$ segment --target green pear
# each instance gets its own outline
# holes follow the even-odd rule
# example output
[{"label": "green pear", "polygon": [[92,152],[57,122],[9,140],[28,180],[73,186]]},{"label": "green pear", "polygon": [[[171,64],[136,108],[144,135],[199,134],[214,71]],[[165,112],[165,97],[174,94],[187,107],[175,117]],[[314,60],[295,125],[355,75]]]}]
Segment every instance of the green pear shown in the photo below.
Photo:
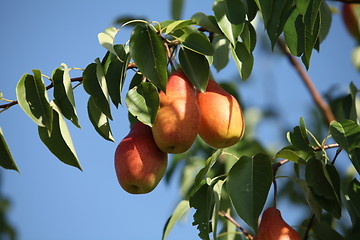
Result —
[{"label": "green pear", "polygon": [[259,225],[257,235],[252,240],[301,240],[300,235],[290,226],[284,221],[279,210],[273,207],[270,207],[264,211],[261,221]]},{"label": "green pear", "polygon": [[203,93],[198,91],[196,95],[200,113],[200,118],[199,135],[207,144],[215,148],[223,148],[231,146],[237,143],[243,137],[245,125],[242,110],[239,103],[231,94],[227,92],[213,80],[209,79],[208,85],[206,91]]},{"label": "green pear", "polygon": [[152,127],[153,136],[158,147],[163,151],[167,153],[181,153],[187,151],[192,145],[197,136],[200,118],[194,88],[183,72],[180,70],[176,70],[169,78],[166,87],[166,95],[162,90],[159,94],[160,100],[160,106],[154,123]]},{"label": "green pear", "polygon": [[157,146],[153,138],[152,132],[150,127],[138,121],[132,128],[129,133],[118,145],[115,154],[115,168],[118,180],[122,188],[129,193],[136,194],[142,194],[150,192],[156,187],[164,175],[167,167],[167,162],[168,158],[166,153],[162,152]]}]

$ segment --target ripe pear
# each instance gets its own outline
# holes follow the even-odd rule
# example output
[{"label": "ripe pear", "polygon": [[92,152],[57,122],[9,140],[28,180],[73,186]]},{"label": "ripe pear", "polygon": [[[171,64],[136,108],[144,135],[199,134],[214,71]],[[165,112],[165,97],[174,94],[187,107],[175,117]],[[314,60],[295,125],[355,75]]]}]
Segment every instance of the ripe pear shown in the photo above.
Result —
[{"label": "ripe pear", "polygon": [[350,34],[358,41],[360,41],[360,30],[359,19],[356,14],[356,11],[360,11],[360,5],[358,4],[343,4],[342,9],[342,16],[346,27]]},{"label": "ripe pear", "polygon": [[223,148],[231,146],[237,143],[243,137],[245,125],[242,110],[237,100],[229,93],[222,88],[214,80],[210,79],[206,90],[204,93],[198,91],[196,94],[200,112],[200,118],[199,135],[207,144],[215,148]]},{"label": "ripe pear", "polygon": [[152,127],[153,136],[158,147],[163,151],[167,153],[181,153],[187,151],[192,145],[197,136],[200,118],[199,111],[193,86],[181,70],[176,70],[169,78],[166,87],[166,94],[161,90],[159,94],[160,100],[160,106],[154,123]]},{"label": "ripe pear", "polygon": [[168,158],[166,153],[162,152],[157,146],[153,138],[152,132],[150,127],[138,121],[133,127],[125,138],[118,144],[115,154],[115,168],[118,180],[122,188],[126,191],[133,194],[142,194],[150,192],[156,187],[164,175],[167,167],[167,162]]},{"label": "ripe pear", "polygon": [[261,221],[258,228],[258,232],[256,236],[254,236],[253,240],[301,240],[300,235],[291,227],[284,221],[279,210],[274,207],[270,207],[264,211]]}]

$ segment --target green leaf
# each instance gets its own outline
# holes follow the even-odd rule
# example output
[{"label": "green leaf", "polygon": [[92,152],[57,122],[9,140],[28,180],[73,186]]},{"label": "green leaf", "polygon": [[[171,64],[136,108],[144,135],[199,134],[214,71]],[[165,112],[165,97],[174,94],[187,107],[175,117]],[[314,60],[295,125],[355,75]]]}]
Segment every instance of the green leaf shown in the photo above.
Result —
[{"label": "green leaf", "polygon": [[339,193],[340,189],[340,179],[338,174],[335,168],[331,165],[324,165],[320,160],[313,158],[308,161],[306,165],[305,172],[305,178],[307,183],[309,187],[312,191],[314,197],[321,207],[330,213],[336,218],[340,218],[341,214],[341,206]]},{"label": "green leaf", "polygon": [[164,227],[163,233],[162,240],[165,240],[170,232],[177,221],[179,221],[190,208],[189,201],[187,200],[182,200],[177,206]]},{"label": "green leaf", "polygon": [[52,126],[52,109],[49,103],[47,94],[43,80],[41,74],[40,70],[33,70],[34,75],[24,74],[17,84],[16,89],[16,95],[20,106],[23,110],[38,126],[45,127],[51,132]]},{"label": "green leaf", "polygon": [[149,24],[138,24],[133,30],[131,35],[129,44],[130,48],[130,54],[137,66],[144,76],[148,79],[160,89],[164,92],[166,92],[167,74],[167,58],[165,48],[160,38],[154,30]]},{"label": "green leaf", "polygon": [[96,105],[94,98],[90,95],[87,106],[88,114],[90,120],[95,129],[98,133],[101,136],[105,139],[109,141],[114,141],[110,127],[109,121],[106,115],[101,112]]},{"label": "green leaf", "polygon": [[214,51],[213,64],[215,68],[218,72],[222,69],[228,64],[229,60],[230,43],[228,39],[223,37],[216,36],[213,40]]},{"label": "green leaf", "polygon": [[245,156],[241,157],[234,165],[229,172],[227,183],[227,190],[232,203],[237,213],[252,229],[256,230],[258,225],[258,218],[264,206],[273,178],[271,161],[265,154],[257,154],[252,158]]},{"label": "green leaf", "polygon": [[109,51],[114,54],[116,54],[116,53],[114,49],[114,39],[118,31],[117,29],[113,27],[110,27],[106,29],[105,30],[103,33],[99,33],[98,36],[98,40],[101,45]]},{"label": "green leaf", "polygon": [[360,184],[359,182],[355,177],[351,182],[347,184],[346,189],[346,198],[348,203],[351,206],[353,211],[357,217],[358,218],[360,218]]},{"label": "green leaf", "polygon": [[313,193],[307,184],[305,180],[301,179],[298,179],[297,182],[302,190],[305,196],[305,198],[311,209],[315,215],[318,221],[320,221],[322,214],[321,216],[322,211],[322,207],[320,206],[319,205],[314,197]]},{"label": "green leaf", "polygon": [[244,27],[243,31],[241,34],[241,38],[248,51],[248,52],[252,52],[255,48],[257,39],[256,38],[256,32],[253,26],[250,22],[246,21]]},{"label": "green leaf", "polygon": [[213,153],[206,161],[205,166],[200,170],[196,176],[194,184],[194,188],[193,191],[196,191],[201,183],[201,181],[205,178],[209,171],[216,162],[222,153],[222,149],[219,149]]},{"label": "green leaf", "polygon": [[19,170],[12,156],[9,148],[7,144],[1,128],[0,126],[0,166],[6,169],[10,169],[15,170],[18,172],[19,172]]},{"label": "green leaf", "polygon": [[305,151],[299,150],[292,146],[293,145],[288,145],[290,146],[285,147],[278,152],[275,157],[278,158],[282,158],[287,159],[291,161],[299,164],[303,164],[307,162],[306,161],[315,156],[315,155],[314,151]]},{"label": "green leaf", "polygon": [[[228,1],[222,0],[216,0],[213,5],[213,11],[215,15],[216,20],[219,26],[219,27],[227,38],[229,39],[233,46],[235,46],[239,36],[241,33],[244,27],[245,21],[245,16],[243,11],[241,11],[237,17],[231,10],[232,9],[228,9]],[[243,3],[239,0],[235,0],[237,5],[236,9],[244,9]],[[231,19],[228,18],[230,17]]]},{"label": "green leaf", "polygon": [[345,240],[345,238],[340,234],[331,226],[325,221],[321,221],[321,222],[314,221],[311,228],[314,233],[315,236],[317,236],[317,239],[336,240]]},{"label": "green leaf", "polygon": [[130,59],[130,54],[126,50],[124,45],[115,45],[114,48],[117,53],[117,56],[109,52],[105,57],[103,61],[105,61],[104,71],[105,73],[106,82],[108,89],[109,95],[114,105],[118,108],[118,104],[122,104],[121,97],[121,93],[126,76],[127,67],[129,63]]},{"label": "green leaf", "polygon": [[324,39],[325,39],[329,32],[332,21],[332,13],[326,1],[322,1],[322,3],[320,9],[320,18],[321,16],[320,25],[321,23],[320,30],[319,39],[321,43]]},{"label": "green leaf", "polygon": [[224,0],[225,5],[226,9],[226,15],[230,23],[234,25],[244,24],[245,22],[245,16],[246,14],[245,7],[242,1],[240,0]]},{"label": "green leaf", "polygon": [[212,213],[214,205],[213,193],[212,189],[209,185],[205,183],[190,197],[190,207],[194,208],[195,212],[193,217],[193,221],[192,225],[194,226],[198,225],[197,228],[199,231],[199,237],[203,240],[210,240],[209,234],[210,234],[212,230],[211,221],[212,217]]},{"label": "green leaf", "polygon": [[307,135],[306,130],[303,129],[302,126],[296,126],[293,131],[294,132],[288,132],[287,135],[288,140],[292,146],[297,149],[303,151],[311,151],[313,150],[311,146]]},{"label": "green leaf", "polygon": [[216,21],[214,22],[211,20],[213,16],[209,16],[201,12],[196,12],[191,18],[196,24],[207,30],[207,31],[216,33],[221,34],[222,32],[218,25],[217,25]]},{"label": "green leaf", "polygon": [[194,52],[183,47],[181,47],[179,53],[179,61],[183,71],[192,84],[199,90],[203,93],[206,89],[210,71],[209,68],[209,64],[205,56]]},{"label": "green leaf", "polygon": [[348,152],[348,153],[352,151],[356,148],[360,146],[360,127],[358,124],[351,120],[344,120],[339,122],[335,121],[330,122],[330,132],[334,140],[344,149]]},{"label": "green leaf", "polygon": [[360,148],[356,147],[358,148],[356,148],[348,153],[350,159],[353,165],[359,174],[360,174]]},{"label": "green leaf", "polygon": [[138,120],[151,127],[155,121],[160,102],[158,92],[156,87],[152,83],[148,82],[142,82],[141,84],[135,87],[128,91],[126,98],[126,103],[130,113],[134,116],[138,118]]},{"label": "green leaf", "polygon": [[193,51],[197,53],[210,56],[214,55],[214,49],[208,38],[202,33],[198,32],[199,33],[195,32],[188,35],[183,43],[182,43],[184,47]]},{"label": "green leaf", "polygon": [[171,0],[171,15],[173,19],[177,20],[181,18],[184,6],[184,0]]},{"label": "green leaf", "polygon": [[166,29],[165,34],[167,34],[171,33],[171,32],[176,30],[181,29],[194,24],[194,21],[192,20],[176,20],[178,21],[174,21],[167,26]]},{"label": "green leaf", "polygon": [[66,124],[59,109],[54,102],[50,102],[53,110],[53,124],[52,122],[53,127],[51,132],[49,135],[48,129],[44,127],[38,126],[38,132],[41,140],[47,147],[58,159],[64,163],[82,170],[75,151],[71,137]]},{"label": "green leaf", "polygon": [[260,11],[263,17],[263,20],[266,28],[271,18],[272,14],[273,4],[274,0],[255,0]]},{"label": "green leaf", "polygon": [[219,214],[220,209],[221,205],[221,199],[223,186],[225,182],[224,180],[219,180],[214,184],[213,189],[213,191],[214,207],[212,219],[212,224],[213,228],[212,229],[213,235],[213,239],[217,239],[217,235],[218,231],[217,230]]},{"label": "green leaf", "polygon": [[297,8],[295,8],[289,17],[284,27],[284,32],[285,40],[289,49],[292,54],[296,56],[300,56],[304,53],[305,43],[305,26],[302,20],[302,16]]},{"label": "green leaf", "polygon": [[52,78],[54,87],[54,97],[56,104],[60,109],[64,117],[68,119],[76,126],[80,128],[78,121],[78,117],[76,111],[73,90],[69,73],[69,70],[66,64],[62,63],[60,68],[55,69],[52,74]]},{"label": "green leaf", "polygon": [[103,88],[105,91],[106,83],[106,79],[105,81],[103,70],[101,70],[101,64],[99,63],[90,63],[86,68],[83,73],[83,86],[85,90],[88,94],[94,98],[95,103],[99,110],[109,118],[112,119],[111,115],[110,106],[108,98],[107,89],[104,93]]},{"label": "green leaf", "polygon": [[237,66],[240,76],[244,81],[248,79],[252,71],[254,60],[253,54],[249,52],[244,43],[240,42],[237,42],[236,47],[232,49],[232,55],[235,62]]}]

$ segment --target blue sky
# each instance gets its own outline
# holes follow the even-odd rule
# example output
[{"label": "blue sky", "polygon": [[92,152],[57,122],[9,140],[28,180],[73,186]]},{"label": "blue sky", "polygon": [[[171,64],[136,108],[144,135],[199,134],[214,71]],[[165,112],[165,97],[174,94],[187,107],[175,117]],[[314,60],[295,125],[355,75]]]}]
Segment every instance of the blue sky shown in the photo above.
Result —
[{"label": "blue sky", "polygon": [[[63,164],[54,157],[40,141],[35,124],[16,106],[1,114],[0,125],[21,173],[1,170],[1,190],[12,202],[8,217],[18,231],[19,239],[23,240],[42,239],[64,240],[81,239],[127,239],[131,240],[160,239],[165,222],[180,199],[176,180],[167,186],[163,181],[150,195],[130,195],[123,191],[118,184],[114,170],[113,157],[117,144],[129,131],[125,106],[113,111],[114,120],[111,124],[116,143],[107,142],[97,135],[87,117],[86,106],[88,97],[80,87],[75,92],[75,99],[82,129],[80,130],[68,124],[78,156],[83,168],[83,172]],[[63,62],[70,67],[84,68],[97,57],[103,57],[105,50],[98,42],[96,34],[113,25],[114,18],[124,15],[144,16],[151,20],[162,21],[170,18],[169,1],[118,1],[108,0],[92,2],[83,0],[45,1],[9,1],[0,3],[0,23],[2,34],[0,41],[0,68],[1,72],[0,89],[6,98],[15,100],[15,86],[22,75],[34,69],[40,69],[43,73],[48,75]],[[269,122],[261,124],[257,130],[263,142],[270,147],[280,148],[275,143],[284,138],[283,134],[273,131],[275,124],[281,124],[290,129],[297,125],[300,116],[309,116],[308,106],[312,105],[311,97],[299,78],[284,57],[263,54],[258,46],[256,53],[253,74],[247,83],[240,83],[240,89],[244,103],[251,108],[274,106],[279,109],[284,120],[280,123]],[[320,92],[324,92],[335,85],[338,92],[346,91],[348,85],[352,81],[360,87],[358,74],[351,64],[350,55],[355,43],[344,29],[339,15],[334,15],[332,27],[329,36],[321,46],[320,54],[314,52],[309,73]],[[197,232],[189,217],[186,222],[178,223],[167,239],[196,239]],[[212,1],[208,0],[186,1],[184,18],[188,18],[193,14],[200,11],[211,14]],[[217,80],[238,78],[235,65],[231,63],[228,68],[214,75]],[[122,44],[129,39],[129,30],[121,30],[116,40]],[[82,75],[75,70],[70,73],[73,78]]]}]

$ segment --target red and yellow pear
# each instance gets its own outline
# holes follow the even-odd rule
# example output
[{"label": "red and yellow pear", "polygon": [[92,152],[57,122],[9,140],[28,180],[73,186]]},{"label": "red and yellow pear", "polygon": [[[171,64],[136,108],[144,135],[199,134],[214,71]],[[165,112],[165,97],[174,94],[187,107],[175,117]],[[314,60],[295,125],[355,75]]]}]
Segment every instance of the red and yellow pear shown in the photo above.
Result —
[{"label": "red and yellow pear", "polygon": [[253,240],[301,240],[300,235],[290,226],[284,221],[279,210],[274,207],[270,207],[263,212],[262,218],[259,225],[257,235],[254,236]]},{"label": "red and yellow pear", "polygon": [[167,162],[168,158],[166,153],[162,152],[157,146],[153,138],[152,132],[150,127],[138,121],[132,128],[129,133],[118,145],[115,154],[115,168],[118,180],[122,188],[129,193],[136,194],[142,194],[150,192],[156,187],[164,175],[167,167]]},{"label": "red and yellow pear", "polygon": [[342,5],[342,16],[346,27],[350,34],[358,41],[360,41],[360,4],[355,4],[347,3]]},{"label": "red and yellow pear", "polygon": [[245,125],[242,110],[237,100],[231,94],[226,91],[212,79],[209,79],[208,85],[206,91],[203,93],[198,91],[196,96],[200,112],[200,118],[199,135],[207,144],[215,148],[223,148],[231,146],[237,143],[243,137]]},{"label": "red and yellow pear", "polygon": [[153,136],[158,147],[163,151],[167,153],[181,153],[187,151],[192,145],[198,133],[198,128],[200,119],[198,106],[196,100],[195,92],[193,86],[181,70],[176,70],[169,78],[166,87],[166,95],[162,90],[159,94],[160,100],[160,106],[154,123],[152,127]]}]

